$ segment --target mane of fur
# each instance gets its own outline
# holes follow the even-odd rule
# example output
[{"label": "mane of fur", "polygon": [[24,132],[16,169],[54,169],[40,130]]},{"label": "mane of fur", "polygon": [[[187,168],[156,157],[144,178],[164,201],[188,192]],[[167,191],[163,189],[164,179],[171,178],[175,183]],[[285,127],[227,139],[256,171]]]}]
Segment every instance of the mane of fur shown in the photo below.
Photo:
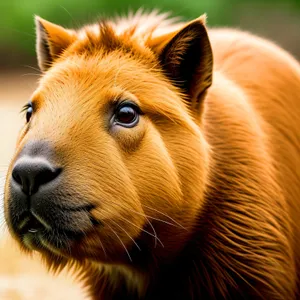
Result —
[{"label": "mane of fur", "polygon": [[[162,35],[176,30],[180,28],[184,23],[180,21],[180,18],[176,17],[170,18],[170,13],[159,13],[156,9],[149,13],[147,13],[140,9],[135,13],[129,12],[128,16],[120,16],[113,19],[105,19],[105,23],[111,26],[114,32],[117,36],[121,36],[125,33],[128,33],[131,38],[139,40],[143,44],[150,36],[154,37]],[[85,26],[79,31],[81,37],[84,37],[87,32],[92,32],[97,35],[99,34],[99,23]]]}]

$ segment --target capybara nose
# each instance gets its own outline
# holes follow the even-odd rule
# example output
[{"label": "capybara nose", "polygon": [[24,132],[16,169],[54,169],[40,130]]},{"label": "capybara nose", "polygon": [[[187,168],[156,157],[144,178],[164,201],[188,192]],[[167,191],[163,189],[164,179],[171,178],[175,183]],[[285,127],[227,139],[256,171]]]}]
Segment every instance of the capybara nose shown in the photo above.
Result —
[{"label": "capybara nose", "polygon": [[31,157],[27,156],[19,159],[16,163],[13,169],[12,174],[13,179],[21,189],[24,194],[30,196],[34,194],[38,191],[40,187],[49,183],[55,179],[60,173],[61,169],[53,166],[46,158],[40,157]]}]

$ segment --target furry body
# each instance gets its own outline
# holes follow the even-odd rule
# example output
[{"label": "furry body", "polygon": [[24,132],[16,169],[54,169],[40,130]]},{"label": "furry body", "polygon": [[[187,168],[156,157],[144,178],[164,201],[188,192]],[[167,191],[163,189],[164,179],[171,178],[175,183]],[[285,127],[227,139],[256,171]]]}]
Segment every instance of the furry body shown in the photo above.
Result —
[{"label": "furry body", "polygon": [[[47,244],[35,245],[28,239],[24,246],[41,251],[49,265],[58,268],[68,263],[76,264],[94,299],[295,299],[299,277],[299,249],[300,143],[300,65],[288,53],[269,42],[244,32],[224,29],[209,30],[207,39],[203,18],[187,24],[171,24],[163,17],[154,14],[147,16],[141,15],[86,27],[78,31],[66,30],[40,19],[37,24],[40,28],[38,44],[39,63],[45,74],[32,98],[37,112],[21,133],[13,165],[29,143],[34,140],[48,140],[57,155],[54,161],[64,166],[66,182],[55,197],[64,203],[81,203],[83,196],[93,204],[92,216],[104,226],[93,229],[83,214],[76,217],[86,236],[79,240],[68,240],[69,250]],[[138,126],[129,130],[120,128],[108,131],[105,124],[108,100],[119,97],[131,98],[139,104],[144,114]],[[10,169],[6,186],[6,213],[8,225],[13,223],[14,214],[10,214],[12,199],[10,195]]]}]

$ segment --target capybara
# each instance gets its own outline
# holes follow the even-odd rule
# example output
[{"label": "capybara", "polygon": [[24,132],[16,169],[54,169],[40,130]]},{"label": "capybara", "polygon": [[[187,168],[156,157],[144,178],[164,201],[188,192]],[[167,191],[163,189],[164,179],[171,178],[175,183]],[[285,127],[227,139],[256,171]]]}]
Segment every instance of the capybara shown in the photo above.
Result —
[{"label": "capybara", "polygon": [[296,59],[273,43],[245,32],[227,29],[206,29],[205,15],[187,23],[177,23],[165,15],[138,13],[127,18],[109,19],[76,30],[67,29],[36,17],[38,65],[43,73],[38,87],[24,108],[26,124],[20,133],[5,185],[5,217],[11,233],[25,252],[39,251],[49,268],[58,271],[67,266],[74,269],[93,299],[281,299],[288,300],[297,299],[299,285],[300,243],[300,67]]}]

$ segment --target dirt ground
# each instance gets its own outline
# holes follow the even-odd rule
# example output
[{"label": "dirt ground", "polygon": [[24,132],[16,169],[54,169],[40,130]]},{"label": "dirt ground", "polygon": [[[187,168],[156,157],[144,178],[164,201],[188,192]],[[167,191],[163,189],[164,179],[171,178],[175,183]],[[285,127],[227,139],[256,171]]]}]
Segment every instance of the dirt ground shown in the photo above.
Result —
[{"label": "dirt ground", "polygon": [[28,102],[30,96],[36,85],[38,77],[34,75],[35,71],[28,69],[15,72],[6,72],[4,71],[0,73],[0,136],[1,140],[0,149],[0,249],[0,300],[77,300],[88,299],[85,295],[79,284],[75,282],[71,275],[66,272],[64,272],[58,276],[53,276],[48,273],[43,265],[41,264],[37,255],[30,258],[20,253],[16,245],[9,236],[3,220],[3,191],[1,188],[1,182],[3,183],[6,169],[13,153],[17,134],[24,121],[24,119],[20,113],[22,106]]}]

